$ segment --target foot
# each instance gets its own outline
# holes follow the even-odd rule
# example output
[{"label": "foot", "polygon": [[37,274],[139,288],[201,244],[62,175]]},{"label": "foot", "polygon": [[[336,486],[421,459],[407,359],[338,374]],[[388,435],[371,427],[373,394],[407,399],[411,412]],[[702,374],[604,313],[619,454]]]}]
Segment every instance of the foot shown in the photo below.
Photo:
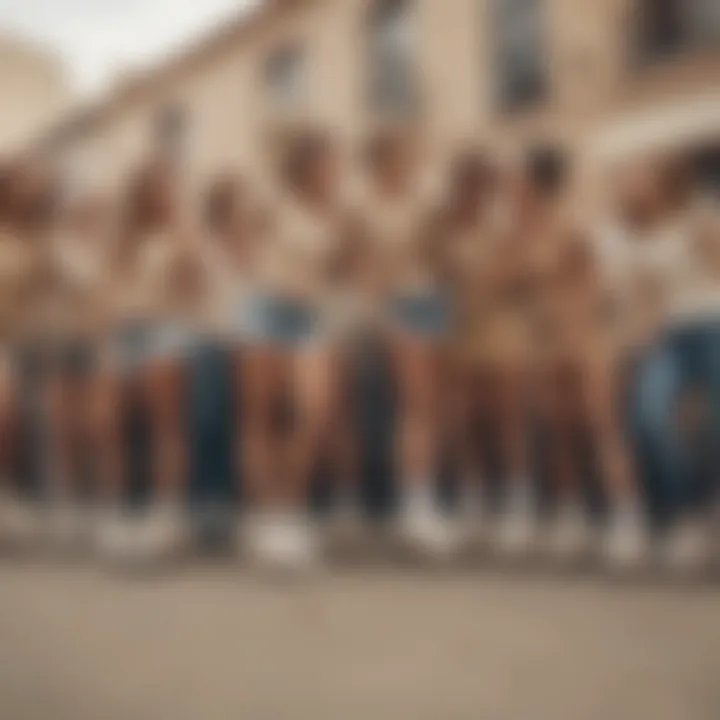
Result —
[{"label": "foot", "polygon": [[137,522],[133,522],[125,516],[120,508],[113,507],[100,509],[96,514],[94,526],[94,543],[97,554],[103,560],[113,562],[125,562],[133,560],[136,554],[139,528]]},{"label": "foot", "polygon": [[532,492],[524,487],[516,490],[502,515],[498,520],[496,540],[497,547],[502,555],[512,558],[519,558],[528,555],[535,545],[537,538],[537,526]]},{"label": "foot", "polygon": [[550,534],[548,540],[548,549],[551,556],[562,563],[571,563],[579,560],[585,556],[590,549],[592,532],[584,509],[579,504],[570,504],[560,508],[550,529]]},{"label": "foot", "polygon": [[672,529],[662,545],[662,562],[664,567],[673,572],[683,573],[700,571],[709,564],[711,551],[709,534],[707,525],[699,519],[685,519]]},{"label": "foot", "polygon": [[430,498],[417,498],[408,503],[402,514],[400,522],[400,533],[405,544],[413,551],[428,559],[440,561],[451,559],[459,549],[461,537],[456,526]]},{"label": "foot", "polygon": [[248,548],[253,558],[260,566],[273,571],[293,573],[307,571],[317,566],[320,559],[320,548],[315,530],[307,519],[300,514],[290,513],[272,513],[256,518],[249,528]]},{"label": "foot", "polygon": [[649,552],[649,538],[646,525],[640,513],[636,509],[617,510],[608,523],[603,539],[602,554],[607,566],[617,570],[627,570],[637,568],[648,560]]},{"label": "foot", "polygon": [[187,539],[187,529],[183,509],[176,503],[160,503],[152,508],[138,529],[138,559],[150,561],[160,561],[176,556],[183,548]]}]

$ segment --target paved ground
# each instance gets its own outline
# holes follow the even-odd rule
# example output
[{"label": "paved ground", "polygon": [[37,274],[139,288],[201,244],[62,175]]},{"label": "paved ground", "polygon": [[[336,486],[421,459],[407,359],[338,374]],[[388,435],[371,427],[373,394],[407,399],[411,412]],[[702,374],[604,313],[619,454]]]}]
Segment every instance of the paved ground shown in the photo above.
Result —
[{"label": "paved ground", "polygon": [[63,568],[2,562],[0,566],[0,719],[5,720],[231,720],[282,720],[289,718],[348,720],[506,720],[717,720],[720,716],[720,598],[716,590],[611,586],[594,580],[565,581],[480,574],[425,578],[413,573],[363,571],[324,578],[303,587],[272,587],[227,565],[186,569],[172,578],[142,581],[109,577],[92,568]]}]

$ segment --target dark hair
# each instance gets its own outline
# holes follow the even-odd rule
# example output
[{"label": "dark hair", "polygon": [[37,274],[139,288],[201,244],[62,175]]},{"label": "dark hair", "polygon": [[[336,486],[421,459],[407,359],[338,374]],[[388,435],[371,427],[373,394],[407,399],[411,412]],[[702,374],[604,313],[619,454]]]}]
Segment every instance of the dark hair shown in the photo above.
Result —
[{"label": "dark hair", "polygon": [[695,151],[692,156],[692,174],[694,185],[702,191],[711,193],[716,197],[720,196],[720,141],[709,145],[702,146]]},{"label": "dark hair", "polygon": [[525,174],[532,186],[544,194],[553,195],[561,191],[567,183],[569,171],[567,156],[559,147],[552,145],[538,145],[528,151],[525,161]]},{"label": "dark hair", "polygon": [[30,169],[31,174],[36,171],[33,159],[18,159],[10,167],[5,177],[4,200],[6,204],[6,211],[11,222],[24,230],[34,232],[46,230],[56,217],[61,203],[63,188],[59,178],[56,174],[49,172],[46,166],[40,165],[29,191],[16,191],[18,182],[22,185],[24,174]]},{"label": "dark hair", "polygon": [[476,203],[478,198],[483,198],[494,183],[496,178],[496,167],[481,150],[467,150],[457,155],[451,164],[449,172],[449,183],[450,191],[449,202],[447,207],[448,217],[457,219],[467,208],[468,203]]},{"label": "dark hair", "polygon": [[0,220],[7,221],[11,219],[9,216],[12,210],[12,191],[16,168],[12,162],[7,160],[2,160],[0,163]]},{"label": "dark hair", "polygon": [[662,157],[659,162],[660,183],[664,202],[673,207],[682,206],[688,199],[692,190],[692,165],[690,160],[679,153],[673,153]]},{"label": "dark hair", "polygon": [[243,193],[244,185],[241,179],[237,175],[227,174],[218,177],[211,183],[206,193],[204,203],[204,214],[205,222],[212,231],[220,233],[227,231],[233,212],[239,196]]},{"label": "dark hair", "polygon": [[404,137],[403,132],[396,128],[385,128],[375,133],[368,141],[365,146],[364,157],[366,163],[371,169],[376,170],[383,167],[392,157],[400,145]]},{"label": "dark hair", "polygon": [[329,136],[322,132],[313,130],[304,133],[296,137],[290,144],[284,160],[282,174],[284,182],[289,188],[296,189],[303,187],[307,180],[308,173],[319,158],[331,148],[331,141]]},{"label": "dark hair", "polygon": [[170,166],[165,162],[155,157],[140,165],[131,175],[126,187],[123,200],[121,220],[119,253],[121,260],[128,260],[135,251],[137,242],[137,234],[143,231],[157,219],[153,217],[155,210],[149,197],[155,184],[169,176]]},{"label": "dark hair", "polygon": [[470,150],[459,154],[453,161],[450,172],[450,182],[454,192],[467,188],[476,188],[485,189],[494,182],[496,175],[496,170],[495,166],[485,153],[479,150]]}]

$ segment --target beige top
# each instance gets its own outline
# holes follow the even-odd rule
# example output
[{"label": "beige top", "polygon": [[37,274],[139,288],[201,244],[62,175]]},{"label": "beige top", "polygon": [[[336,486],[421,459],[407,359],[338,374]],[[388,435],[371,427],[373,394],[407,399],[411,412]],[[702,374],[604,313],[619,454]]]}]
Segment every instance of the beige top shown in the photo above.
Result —
[{"label": "beige top", "polygon": [[657,331],[668,323],[681,306],[692,284],[692,274],[688,274],[688,229],[684,221],[677,221],[644,231],[634,231],[617,224],[606,226],[600,233],[597,250],[609,292],[617,304],[617,314],[621,321],[620,332],[624,340],[630,344],[649,342]]},{"label": "beige top", "polygon": [[263,289],[294,301],[320,309],[328,307],[331,301],[341,249],[338,220],[339,216],[334,212],[321,213],[289,197],[278,210],[272,232],[259,249],[258,258],[258,273]]},{"label": "beige top", "polygon": [[54,236],[50,241],[49,256],[52,281],[52,287],[48,297],[47,320],[54,336],[69,338],[88,337],[96,335],[105,324],[109,298],[106,285],[107,261],[107,245],[99,238],[85,238],[72,234],[62,233]]},{"label": "beige top", "polygon": [[381,292],[385,294],[403,294],[425,290],[436,285],[438,268],[434,266],[434,259],[428,251],[427,242],[427,224],[433,216],[437,206],[429,189],[417,186],[403,195],[389,196],[372,187],[366,188],[359,198],[364,232],[374,254]]},{"label": "beige top", "polygon": [[446,267],[459,322],[457,328],[466,342],[473,342],[473,336],[482,333],[482,328],[491,310],[494,261],[498,237],[490,218],[480,217],[473,225],[461,228],[449,229],[446,237],[442,238],[445,248],[444,254]]},{"label": "beige top", "polygon": [[196,247],[192,243],[184,242],[175,231],[165,230],[148,233],[138,241],[137,251],[127,267],[114,278],[114,314],[116,322],[151,320],[182,320],[190,317],[201,277]]},{"label": "beige top", "polygon": [[250,289],[247,278],[238,266],[237,260],[232,255],[232,251],[224,246],[221,238],[205,237],[199,248],[199,258],[202,281],[200,296],[197,301],[196,323],[202,331],[217,336],[227,335],[232,331],[239,308]]}]

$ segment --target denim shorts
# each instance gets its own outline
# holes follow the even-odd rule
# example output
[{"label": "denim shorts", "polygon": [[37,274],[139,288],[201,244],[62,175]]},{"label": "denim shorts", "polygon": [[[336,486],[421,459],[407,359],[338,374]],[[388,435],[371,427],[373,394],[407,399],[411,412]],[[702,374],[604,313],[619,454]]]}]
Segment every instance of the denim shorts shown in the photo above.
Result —
[{"label": "denim shorts", "polygon": [[443,294],[435,292],[420,293],[396,296],[391,302],[390,311],[392,319],[397,326],[404,331],[425,339],[439,339],[445,336],[450,332],[452,325],[452,314],[449,301]]},{"label": "denim shorts", "polygon": [[127,324],[117,332],[114,342],[114,356],[118,364],[124,369],[136,369],[154,360],[175,358],[184,359],[192,349],[195,343],[195,334],[182,324],[170,322],[164,323],[151,323],[140,322]]},{"label": "denim shorts", "polygon": [[98,358],[97,348],[90,342],[81,340],[62,342],[53,348],[50,361],[52,369],[56,372],[68,377],[83,378],[91,374],[96,366]]},{"label": "denim shorts", "polygon": [[292,348],[316,340],[320,333],[320,324],[318,313],[306,306],[273,295],[256,295],[244,302],[236,315],[236,326],[241,337],[252,344],[269,344]]}]

